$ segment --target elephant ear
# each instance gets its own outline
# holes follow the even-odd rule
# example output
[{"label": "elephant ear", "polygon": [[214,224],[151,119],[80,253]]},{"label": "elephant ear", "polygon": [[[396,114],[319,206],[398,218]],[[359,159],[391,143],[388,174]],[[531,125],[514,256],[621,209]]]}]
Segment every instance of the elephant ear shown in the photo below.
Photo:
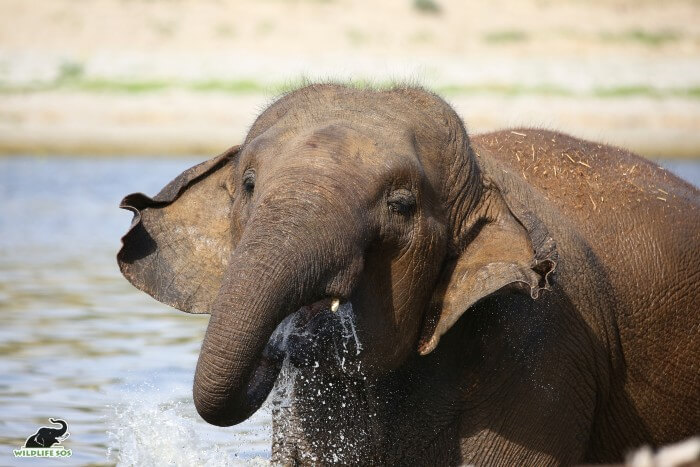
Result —
[{"label": "elephant ear", "polygon": [[130,194],[122,200],[120,207],[132,211],[134,215],[130,229],[122,238],[122,247],[117,256],[119,267],[123,274],[133,285],[161,302],[190,313],[207,313],[214,298],[219,290],[224,271],[231,253],[236,233],[232,210],[234,191],[231,182],[239,148],[235,146],[218,156],[185,171],[167,185],[152,199],[141,193]]},{"label": "elephant ear", "polygon": [[418,349],[422,356],[434,350],[440,339],[468,309],[480,300],[502,289],[509,287],[530,295],[532,299],[537,299],[541,291],[551,289],[551,276],[557,264],[557,247],[541,220],[514,200],[507,203],[497,188],[490,184],[487,188],[489,203],[485,213],[480,215],[469,233],[469,239],[459,255],[448,262],[443,271],[426,314]]}]

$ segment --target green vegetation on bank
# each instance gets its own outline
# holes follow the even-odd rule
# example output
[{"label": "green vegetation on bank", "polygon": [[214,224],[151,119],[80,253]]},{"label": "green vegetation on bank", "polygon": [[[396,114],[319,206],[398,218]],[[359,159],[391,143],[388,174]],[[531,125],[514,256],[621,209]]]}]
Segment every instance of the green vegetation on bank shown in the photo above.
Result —
[{"label": "green vegetation on bank", "polygon": [[613,98],[640,97],[663,98],[671,97],[700,98],[700,86],[664,88],[658,88],[646,85],[596,86],[589,90],[581,91],[571,89],[560,86],[547,84],[533,85],[505,84],[477,84],[473,85],[455,85],[438,87],[437,92],[447,95],[484,94],[512,96],[524,96],[528,95],[541,96],[584,97]]},{"label": "green vegetation on bank", "polygon": [[619,32],[610,32],[608,31],[600,33],[600,39],[606,42],[618,42],[637,43],[652,46],[659,46],[679,41],[682,35],[679,31],[671,30],[662,30],[654,31],[639,29],[630,29]]},{"label": "green vegetation on bank", "polygon": [[[54,81],[23,84],[13,84],[0,82],[0,93],[9,94],[32,93],[55,91],[98,93],[116,93],[131,94],[160,92],[172,90],[181,90],[206,93],[213,92],[232,94],[266,94],[275,95],[292,90],[306,83],[304,80],[280,83],[265,83],[249,79],[207,80],[184,82],[161,80],[131,80],[103,79],[63,75]],[[538,85],[506,84],[441,85],[430,87],[433,91],[446,96],[466,95],[539,96],[618,98],[647,97],[654,98],[662,98],[677,97],[695,99],[700,99],[700,86],[659,88],[647,85],[628,85],[596,87],[586,90],[576,90],[557,85],[543,83]],[[368,87],[386,89],[395,86],[396,82],[376,82],[361,80],[353,80],[350,84],[359,88]]]},{"label": "green vegetation on bank", "polygon": [[485,42],[493,44],[504,44],[511,43],[524,42],[529,40],[529,35],[525,31],[517,30],[500,30],[498,31],[494,31],[484,34],[483,39]]},{"label": "green vegetation on bank", "polygon": [[0,82],[0,93],[31,93],[51,91],[62,91],[108,93],[146,93],[180,89],[202,92],[222,92],[236,94],[258,94],[284,90],[281,86],[267,85],[250,80],[210,80],[187,82],[177,82],[162,80],[123,80],[97,78],[93,79],[57,80],[51,82],[38,82],[23,84],[10,84]]},{"label": "green vegetation on bank", "polygon": [[441,8],[439,4],[433,0],[413,0],[413,8],[421,13],[436,14],[441,12]]},{"label": "green vegetation on bank", "polygon": [[[274,83],[263,82],[252,79],[209,79],[194,81],[159,80],[143,79],[94,78],[86,75],[82,64],[74,61],[66,61],[59,67],[57,76],[52,80],[31,82],[19,84],[0,81],[0,93],[11,94],[34,93],[52,91],[131,94],[160,92],[174,90],[183,90],[191,92],[214,92],[230,94],[251,95],[261,94],[276,95],[292,90],[312,82],[305,78]],[[675,97],[696,99],[700,98],[700,85],[684,87],[656,87],[642,84],[636,85],[596,86],[586,90],[578,90],[559,85],[544,83],[536,85],[529,85],[514,83],[473,83],[426,86],[439,94],[448,96],[465,95],[536,96],[618,98],[629,98],[636,97],[659,98]],[[385,89],[408,84],[419,84],[396,81],[374,81],[360,78],[349,81],[349,85],[359,88]],[[519,40],[508,32],[495,40]]]}]

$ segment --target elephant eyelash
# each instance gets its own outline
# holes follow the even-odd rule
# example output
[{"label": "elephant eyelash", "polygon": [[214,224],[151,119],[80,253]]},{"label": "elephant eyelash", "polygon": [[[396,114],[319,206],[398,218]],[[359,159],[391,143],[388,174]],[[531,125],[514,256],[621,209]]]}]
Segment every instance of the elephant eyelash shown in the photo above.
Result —
[{"label": "elephant eyelash", "polygon": [[394,190],[388,197],[387,202],[390,211],[403,215],[409,215],[413,213],[416,207],[416,200],[414,194],[408,190],[404,189]]},{"label": "elephant eyelash", "polygon": [[251,194],[253,193],[255,186],[255,172],[251,169],[245,171],[243,176],[243,180],[242,184],[244,192]]}]

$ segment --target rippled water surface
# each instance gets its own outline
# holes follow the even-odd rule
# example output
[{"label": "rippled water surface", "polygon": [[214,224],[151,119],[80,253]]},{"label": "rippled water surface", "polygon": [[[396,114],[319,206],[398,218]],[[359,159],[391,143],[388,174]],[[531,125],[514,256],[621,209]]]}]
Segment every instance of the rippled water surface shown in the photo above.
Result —
[{"label": "rippled water surface", "polygon": [[[209,317],[184,314],[161,304],[133,288],[121,276],[114,260],[120,238],[131,222],[131,213],[116,209],[120,199],[129,192],[140,191],[152,195],[176,175],[199,160],[144,158],[101,159],[16,157],[0,159],[0,414],[0,465],[45,464],[46,460],[13,459],[12,452],[51,417],[67,420],[71,434],[64,444],[74,452],[70,460],[56,460],[51,464],[202,465],[262,464],[269,455],[271,431],[269,410],[261,410],[248,422],[232,428],[215,428],[197,419],[191,396],[191,387],[199,346]],[[700,162],[663,162],[671,170],[700,185]]]},{"label": "rippled water surface", "polygon": [[67,420],[71,434],[64,444],[74,452],[70,461],[54,461],[63,464],[116,463],[143,465],[173,462],[180,465],[230,465],[256,457],[269,458],[270,412],[260,411],[253,419],[234,428],[216,428],[198,420],[192,401],[191,388],[195,364],[208,316],[185,314],[159,303],[133,288],[119,273],[115,258],[120,238],[131,222],[131,213],[116,208],[122,196],[135,190],[154,195],[165,183],[198,161],[129,158],[116,160],[65,158],[0,158],[0,414],[0,465],[43,464],[12,457],[12,452],[51,417]]}]

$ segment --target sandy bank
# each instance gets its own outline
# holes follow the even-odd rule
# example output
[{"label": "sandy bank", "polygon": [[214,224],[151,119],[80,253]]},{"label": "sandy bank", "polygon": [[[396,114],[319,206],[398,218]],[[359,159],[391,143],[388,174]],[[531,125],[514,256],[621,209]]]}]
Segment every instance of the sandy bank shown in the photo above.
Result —
[{"label": "sandy bank", "polygon": [[[512,126],[541,126],[627,147],[649,156],[700,157],[700,3],[693,0],[600,0],[584,1],[502,0],[362,1],[340,0],[93,0],[84,3],[71,0],[0,0],[0,153],[93,154],[212,154],[238,141],[280,84],[296,83],[302,78],[385,82],[415,82],[441,92],[454,104],[472,132]],[[436,10],[417,7],[432,3]]]},{"label": "sandy bank", "polygon": [[[84,155],[133,154],[169,155],[178,154],[214,154],[240,141],[258,113],[270,102],[272,96],[211,93],[168,92],[133,95],[96,95],[82,93],[48,92],[25,95],[4,95],[0,108],[0,153],[80,154]],[[700,101],[675,98],[662,99],[636,98],[614,99],[605,98],[589,99],[531,96],[448,96],[447,100],[455,107],[464,120],[470,132],[480,132],[502,127],[531,126],[560,130],[579,136],[626,147],[650,157],[678,157],[687,158],[700,156]]]}]

